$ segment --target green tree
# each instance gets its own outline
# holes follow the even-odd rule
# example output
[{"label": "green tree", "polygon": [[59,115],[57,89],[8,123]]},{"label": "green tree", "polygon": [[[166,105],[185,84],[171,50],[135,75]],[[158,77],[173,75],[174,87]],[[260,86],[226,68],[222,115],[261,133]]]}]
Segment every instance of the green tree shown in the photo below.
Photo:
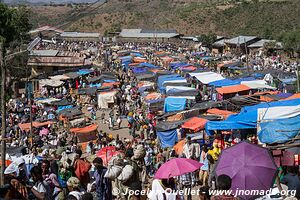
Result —
[{"label": "green tree", "polygon": [[198,39],[201,43],[202,41],[202,45],[207,47],[211,49],[212,45],[217,39],[217,38],[216,34],[210,33],[206,35],[204,34],[202,34]]},{"label": "green tree", "polygon": [[291,31],[283,33],[280,38],[281,38],[285,50],[291,53],[298,52],[296,53],[300,53],[300,30],[293,30],[295,31]]},{"label": "green tree", "polygon": [[29,21],[29,14],[30,16],[29,10],[25,7],[22,6],[13,8],[9,7],[6,5],[2,3],[0,3],[0,38],[4,45],[5,50],[10,44],[18,42],[19,45],[21,41],[21,43],[30,38],[28,36],[28,32],[31,28],[31,25]]}]

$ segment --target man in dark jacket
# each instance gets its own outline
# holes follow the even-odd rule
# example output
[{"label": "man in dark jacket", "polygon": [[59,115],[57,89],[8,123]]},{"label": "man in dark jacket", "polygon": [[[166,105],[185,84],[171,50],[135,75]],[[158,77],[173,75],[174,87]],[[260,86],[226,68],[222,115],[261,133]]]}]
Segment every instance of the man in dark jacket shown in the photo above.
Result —
[{"label": "man in dark jacket", "polygon": [[94,172],[94,176],[96,183],[96,187],[97,199],[100,200],[112,200],[112,185],[111,181],[107,178],[104,177],[105,174],[107,170],[107,168],[103,166],[103,160],[100,158],[98,157],[93,160],[94,167],[95,165],[96,171]]}]

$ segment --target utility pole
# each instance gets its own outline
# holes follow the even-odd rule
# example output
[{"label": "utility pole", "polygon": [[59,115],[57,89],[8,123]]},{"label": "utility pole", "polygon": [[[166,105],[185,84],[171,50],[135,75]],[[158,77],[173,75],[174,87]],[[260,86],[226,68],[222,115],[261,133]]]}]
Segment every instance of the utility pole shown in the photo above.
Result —
[{"label": "utility pole", "polygon": [[6,134],[6,107],[5,96],[6,90],[5,92],[6,78],[6,68],[4,60],[4,53],[3,44],[4,43],[0,42],[0,57],[1,77],[1,113],[2,119],[1,124],[2,122],[1,133],[1,165],[0,184],[3,185],[4,185],[4,175],[6,156],[6,140],[5,142]]}]

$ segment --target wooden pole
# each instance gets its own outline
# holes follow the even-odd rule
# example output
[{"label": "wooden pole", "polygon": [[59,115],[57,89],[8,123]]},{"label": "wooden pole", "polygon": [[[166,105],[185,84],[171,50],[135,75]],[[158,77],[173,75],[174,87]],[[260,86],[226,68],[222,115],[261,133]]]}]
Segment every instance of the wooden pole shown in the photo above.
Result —
[{"label": "wooden pole", "polygon": [[5,92],[6,76],[6,68],[4,60],[3,44],[4,43],[0,42],[0,57],[1,77],[1,113],[2,119],[1,124],[2,122],[1,133],[2,138],[1,141],[1,168],[0,181],[0,185],[4,185],[4,172],[6,165],[5,166],[6,156],[6,139],[5,141],[6,135],[6,105],[5,98],[6,90]]}]

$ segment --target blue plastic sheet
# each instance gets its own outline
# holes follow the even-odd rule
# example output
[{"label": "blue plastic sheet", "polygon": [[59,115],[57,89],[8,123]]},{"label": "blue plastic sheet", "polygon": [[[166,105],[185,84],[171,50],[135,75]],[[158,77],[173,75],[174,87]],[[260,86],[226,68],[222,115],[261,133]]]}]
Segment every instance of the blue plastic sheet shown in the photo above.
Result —
[{"label": "blue plastic sheet", "polygon": [[185,109],[186,105],[186,98],[171,98],[169,97],[165,99],[164,107],[164,111],[167,112],[180,111]]},{"label": "blue plastic sheet", "polygon": [[241,84],[242,81],[251,81],[256,79],[253,77],[244,77],[246,78],[241,78],[232,80],[230,79],[226,79],[210,82],[209,85],[217,87],[221,87],[228,86],[237,85]]},{"label": "blue plastic sheet", "polygon": [[146,67],[155,69],[156,68],[161,68],[150,63],[144,62],[145,63],[141,63],[137,66],[142,67]]},{"label": "blue plastic sheet", "polygon": [[157,135],[160,141],[161,145],[162,148],[173,147],[178,140],[178,137],[176,129],[171,129],[173,130],[163,131],[159,131],[158,130]]},{"label": "blue plastic sheet", "polygon": [[66,109],[71,108],[73,108],[73,105],[69,105],[65,106],[58,106],[57,112],[59,112]]},{"label": "blue plastic sheet", "polygon": [[86,75],[91,73],[92,71],[88,69],[80,69],[77,73],[77,74],[82,75]]},{"label": "blue plastic sheet", "polygon": [[257,105],[244,107],[239,114],[235,114],[231,115],[226,119],[228,120],[220,121],[210,121],[206,123],[206,131],[208,135],[212,135],[214,134],[214,130],[224,130],[239,129],[243,129],[256,128],[257,124],[257,109],[260,108],[276,107],[281,106],[291,106],[300,105],[300,99],[291,99],[293,100],[288,100],[282,101],[261,103]]},{"label": "blue plastic sheet", "polygon": [[173,62],[175,63],[170,63],[169,65],[172,69],[176,69],[180,67],[189,66],[191,65],[185,62]]},{"label": "blue plastic sheet", "polygon": [[88,86],[90,87],[101,87],[101,83],[93,84],[93,83]]},{"label": "blue plastic sheet", "polygon": [[149,70],[146,68],[137,67],[133,68],[133,73],[137,74],[138,73],[145,73]]},{"label": "blue plastic sheet", "polygon": [[260,123],[260,130],[258,133],[259,140],[264,143],[270,144],[275,143],[284,143],[290,140],[295,137],[299,133],[300,129],[300,122],[299,124],[300,119],[300,115],[292,118],[274,120]]}]

